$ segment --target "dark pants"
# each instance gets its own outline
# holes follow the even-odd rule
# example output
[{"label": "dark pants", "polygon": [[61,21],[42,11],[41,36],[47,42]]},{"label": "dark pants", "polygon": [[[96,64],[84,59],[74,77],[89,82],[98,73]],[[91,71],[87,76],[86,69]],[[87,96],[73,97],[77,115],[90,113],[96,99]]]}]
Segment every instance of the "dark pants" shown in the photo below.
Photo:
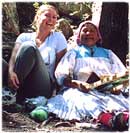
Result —
[{"label": "dark pants", "polygon": [[38,49],[31,41],[27,41],[29,42],[25,42],[22,44],[17,56],[14,70],[17,74],[18,78],[20,82],[20,86],[17,93],[17,102],[21,102],[22,101],[26,98],[30,98],[38,96],[45,96],[46,98],[50,98],[52,95],[52,91],[51,87],[49,74],[47,69],[42,58]]},{"label": "dark pants", "polygon": [[8,86],[8,64],[3,58],[2,61],[2,84],[3,88],[4,86]]}]

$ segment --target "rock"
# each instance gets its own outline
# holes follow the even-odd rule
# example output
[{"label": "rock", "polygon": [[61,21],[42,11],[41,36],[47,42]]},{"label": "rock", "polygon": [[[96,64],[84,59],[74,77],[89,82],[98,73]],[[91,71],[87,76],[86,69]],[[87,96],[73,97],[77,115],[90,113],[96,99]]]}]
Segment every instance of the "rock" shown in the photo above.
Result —
[{"label": "rock", "polygon": [[58,20],[56,27],[56,31],[61,31],[64,35],[67,40],[68,40],[69,37],[73,35],[73,31],[69,22],[67,19],[62,18]]}]

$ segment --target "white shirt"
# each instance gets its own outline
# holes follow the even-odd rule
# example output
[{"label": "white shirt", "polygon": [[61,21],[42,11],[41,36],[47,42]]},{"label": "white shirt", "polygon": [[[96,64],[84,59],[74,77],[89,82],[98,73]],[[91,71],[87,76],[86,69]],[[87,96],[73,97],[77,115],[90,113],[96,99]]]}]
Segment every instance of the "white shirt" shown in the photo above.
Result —
[{"label": "white shirt", "polygon": [[[44,61],[47,66],[51,79],[54,80],[54,70],[56,58],[56,54],[66,48],[67,48],[67,42],[64,36],[61,32],[52,32],[38,48]],[[16,40],[16,42],[23,44],[21,43],[28,41],[33,41],[36,46],[35,40],[36,36],[36,32],[32,32],[34,33],[24,33],[20,34]]]},{"label": "white shirt", "polygon": [[62,83],[65,77],[71,73],[74,77],[74,79],[80,80],[86,82],[88,79],[92,72],[95,72],[99,77],[105,75],[112,75],[118,73],[124,73],[126,72],[126,68],[125,67],[120,60],[111,50],[95,46],[93,47],[94,53],[92,58],[90,55],[90,48],[85,46],[78,46],[73,49],[67,52],[63,58],[62,58],[57,67],[55,73],[55,75],[59,84],[62,85]]}]

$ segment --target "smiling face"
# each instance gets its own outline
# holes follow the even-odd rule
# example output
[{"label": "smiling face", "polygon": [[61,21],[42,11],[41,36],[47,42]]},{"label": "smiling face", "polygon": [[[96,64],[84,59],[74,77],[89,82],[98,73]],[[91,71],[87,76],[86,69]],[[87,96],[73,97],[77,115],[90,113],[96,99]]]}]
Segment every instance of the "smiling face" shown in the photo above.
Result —
[{"label": "smiling face", "polygon": [[45,6],[45,5],[41,7],[40,8],[38,11],[34,21],[35,21],[36,28],[39,29],[40,28],[45,30],[45,29],[49,30],[53,29],[57,21],[57,17],[58,15],[54,7],[52,6]]},{"label": "smiling face", "polygon": [[80,32],[80,37],[79,35],[81,44],[89,46],[93,46],[98,42],[99,38],[100,40],[97,29],[94,25],[90,23],[86,23],[82,28]]}]

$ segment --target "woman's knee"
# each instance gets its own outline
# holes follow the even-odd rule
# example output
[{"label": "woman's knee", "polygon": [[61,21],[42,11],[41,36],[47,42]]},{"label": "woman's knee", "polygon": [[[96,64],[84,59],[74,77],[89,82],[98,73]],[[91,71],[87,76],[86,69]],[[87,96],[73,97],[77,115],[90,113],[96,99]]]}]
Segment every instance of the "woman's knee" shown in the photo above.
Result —
[{"label": "woman's knee", "polygon": [[31,41],[26,41],[28,42],[23,42],[25,43],[21,44],[21,46],[16,56],[16,62],[15,60],[14,70],[17,74],[18,77],[20,81],[20,83],[23,83],[24,80],[28,75],[34,67],[36,62],[36,49],[34,45]]},{"label": "woman's knee", "polygon": [[35,51],[38,50],[35,44],[33,44],[35,43],[31,41],[27,41],[22,43],[20,48],[17,54],[18,55],[22,55],[26,53],[27,54],[31,53],[30,54],[32,55],[35,54]]}]

